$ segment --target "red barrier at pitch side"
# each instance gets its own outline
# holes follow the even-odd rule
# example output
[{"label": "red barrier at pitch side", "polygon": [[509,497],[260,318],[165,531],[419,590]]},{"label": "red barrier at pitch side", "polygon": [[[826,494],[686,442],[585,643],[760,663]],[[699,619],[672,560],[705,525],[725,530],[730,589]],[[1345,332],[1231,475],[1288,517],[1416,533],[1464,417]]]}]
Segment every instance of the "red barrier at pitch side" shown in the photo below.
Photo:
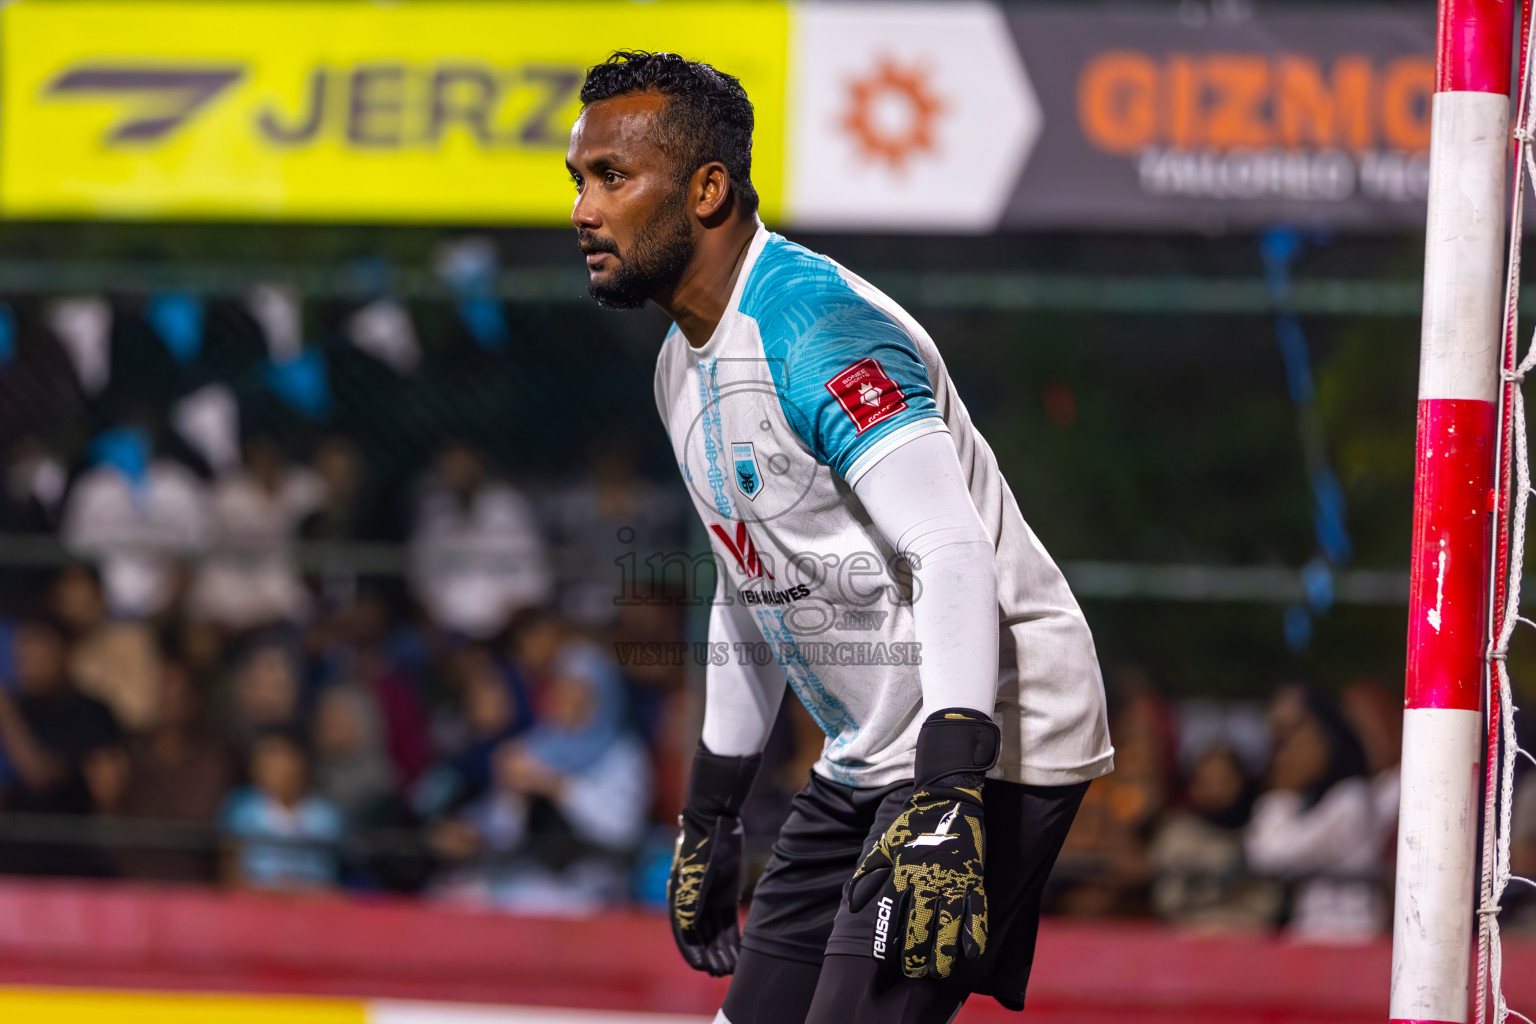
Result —
[{"label": "red barrier at pitch side", "polygon": [[[625,913],[583,920],[538,919],[444,909],[396,899],[368,902],[327,896],[288,897],[101,884],[12,882],[0,883],[0,983],[115,988],[274,992],[659,1011],[713,1016],[725,984],[687,969],[676,954],[664,918]],[[1153,925],[1045,922],[1024,1018],[1004,1012],[990,1000],[974,999],[960,1019],[971,1024],[1022,1020],[1055,1024],[1304,1024],[1377,1024],[1385,1017],[1390,951],[1386,942],[1356,947],[1297,946],[1269,936],[1187,937]],[[1536,1006],[1536,947],[1511,943],[1505,971],[1513,1006]]]}]

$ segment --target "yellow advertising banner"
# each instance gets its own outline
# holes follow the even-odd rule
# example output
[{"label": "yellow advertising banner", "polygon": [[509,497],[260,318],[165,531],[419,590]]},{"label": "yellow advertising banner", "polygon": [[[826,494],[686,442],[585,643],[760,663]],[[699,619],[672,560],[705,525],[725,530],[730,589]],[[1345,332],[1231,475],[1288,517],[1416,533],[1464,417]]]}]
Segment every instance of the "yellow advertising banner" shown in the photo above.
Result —
[{"label": "yellow advertising banner", "polygon": [[757,108],[753,172],[767,218],[778,214],[782,193],[789,13],[785,3],[756,0],[630,2],[595,0],[494,3],[437,0],[373,3],[356,0],[150,0],[20,0],[0,10],[0,214],[25,217],[114,217],[561,224],[574,196],[562,162],[585,68],[619,48],[670,50],[710,62],[740,78]]},{"label": "yellow advertising banner", "polygon": [[372,1017],[369,1005],[359,1000],[276,996],[250,996],[109,991],[73,991],[61,989],[4,988],[0,990],[0,1018],[34,1024],[96,1024],[106,1020],[119,1024],[368,1024]]}]

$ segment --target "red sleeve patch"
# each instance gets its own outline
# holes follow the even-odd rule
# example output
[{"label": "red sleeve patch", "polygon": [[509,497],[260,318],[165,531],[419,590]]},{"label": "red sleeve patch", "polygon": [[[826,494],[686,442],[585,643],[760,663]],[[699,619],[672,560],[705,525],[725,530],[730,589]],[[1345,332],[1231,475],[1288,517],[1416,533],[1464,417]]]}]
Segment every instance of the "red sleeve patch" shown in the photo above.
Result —
[{"label": "red sleeve patch", "polygon": [[909,407],[898,384],[885,374],[879,363],[874,358],[865,358],[849,366],[824,385],[855,424],[857,433],[861,434],[870,427]]}]

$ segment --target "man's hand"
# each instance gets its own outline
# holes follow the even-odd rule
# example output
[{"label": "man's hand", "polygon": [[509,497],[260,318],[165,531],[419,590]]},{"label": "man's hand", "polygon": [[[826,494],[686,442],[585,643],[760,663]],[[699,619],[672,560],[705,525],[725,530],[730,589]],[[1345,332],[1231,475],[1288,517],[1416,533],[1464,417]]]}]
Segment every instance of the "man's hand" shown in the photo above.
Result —
[{"label": "man's hand", "polygon": [[987,937],[987,910],[984,883],[985,840],[982,789],[985,774],[997,760],[1001,739],[996,725],[982,713],[957,707],[930,714],[919,733],[915,789],[906,806],[867,855],[845,889],[851,911],[859,912],[878,896],[889,904],[893,936],[884,957],[876,947],[877,958],[890,958],[899,938],[902,973],[915,978],[930,974],[949,978],[957,954],[973,960],[984,954]]},{"label": "man's hand", "polygon": [[668,901],[675,941],[689,965],[717,977],[733,973],[739,951],[738,905],[740,896],[740,863],[742,852],[742,827],[738,818],[723,817],[703,822],[685,810],[678,821],[680,825],[668,887]]},{"label": "man's hand", "polygon": [[720,757],[701,746],[694,757],[687,803],[679,819],[680,828],[667,888],[669,911],[675,942],[690,967],[719,977],[734,972],[739,952],[738,906],[740,901],[742,826],[738,816],[761,761],[761,757]]},{"label": "man's hand", "polygon": [[508,789],[514,792],[531,796],[541,796],[552,801],[558,801],[563,797],[566,785],[565,777],[547,767],[541,759],[516,740],[505,743],[498,750],[496,756],[499,781]]}]

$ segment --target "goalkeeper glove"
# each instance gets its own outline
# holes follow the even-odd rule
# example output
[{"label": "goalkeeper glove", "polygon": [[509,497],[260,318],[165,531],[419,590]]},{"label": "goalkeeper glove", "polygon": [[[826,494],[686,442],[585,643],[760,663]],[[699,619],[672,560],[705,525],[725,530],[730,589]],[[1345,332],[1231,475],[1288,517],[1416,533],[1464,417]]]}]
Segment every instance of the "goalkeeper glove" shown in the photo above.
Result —
[{"label": "goalkeeper glove", "polygon": [[986,948],[987,909],[983,878],[985,846],[982,788],[986,772],[996,763],[1000,748],[1000,730],[988,716],[970,709],[954,708],[937,711],[926,719],[918,734],[914,790],[902,811],[865,858],[845,889],[851,911],[859,912],[877,896],[890,908],[894,934],[901,939],[901,966],[905,976],[949,978],[958,950],[968,959],[980,958]]},{"label": "goalkeeper glove", "polygon": [[743,830],[738,815],[761,763],[761,756],[725,757],[711,753],[701,744],[693,760],[686,805],[679,819],[679,830],[667,890],[669,913],[675,942],[690,967],[718,977],[734,972],[739,952],[738,910],[740,895]]}]

